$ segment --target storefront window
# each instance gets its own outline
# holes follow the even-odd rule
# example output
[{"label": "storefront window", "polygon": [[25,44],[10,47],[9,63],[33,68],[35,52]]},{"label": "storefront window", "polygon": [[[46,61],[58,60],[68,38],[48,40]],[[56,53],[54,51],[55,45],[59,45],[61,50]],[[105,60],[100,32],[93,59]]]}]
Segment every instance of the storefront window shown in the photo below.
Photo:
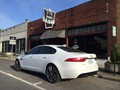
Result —
[{"label": "storefront window", "polygon": [[100,30],[107,30],[107,24],[102,24],[102,29]]},{"label": "storefront window", "polygon": [[73,28],[71,33],[74,34],[75,34],[75,28],[74,30]]},{"label": "storefront window", "polygon": [[96,31],[96,26],[92,26],[91,32],[92,32]]},{"label": "storefront window", "polygon": [[6,41],[6,52],[10,52],[9,43],[9,41]]},{"label": "storefront window", "polygon": [[83,29],[83,33],[86,33],[86,29],[87,30],[85,26]]},{"label": "storefront window", "polygon": [[11,51],[9,43],[9,41],[3,41],[2,44],[2,48],[3,46],[2,51],[3,52],[10,52]]},{"label": "storefront window", "polygon": [[79,29],[76,28],[75,30],[75,34],[78,34],[79,33]]},{"label": "storefront window", "polygon": [[97,31],[103,30],[102,29],[101,25],[97,25]]},{"label": "storefront window", "polygon": [[2,52],[5,52],[5,42],[2,42]]},{"label": "storefront window", "polygon": [[82,33],[82,28],[79,28],[79,33]]},{"label": "storefront window", "polygon": [[66,34],[69,35],[71,35],[72,33],[72,35],[85,33],[96,32],[101,31],[105,30],[103,31],[107,30],[107,23],[101,23],[103,24],[98,24],[87,26],[86,26],[75,28],[70,29],[66,30]]},{"label": "storefront window", "polygon": [[19,51],[19,42],[20,41],[16,40],[16,48],[15,52],[18,53]]},{"label": "storefront window", "polygon": [[91,26],[87,27],[87,32],[91,32],[91,27],[89,27]]},{"label": "storefront window", "polygon": [[20,49],[21,53],[25,52],[25,38],[20,40],[20,45],[21,43],[20,47],[21,51]]},{"label": "storefront window", "polygon": [[20,53],[25,51],[25,38],[21,38],[23,39],[17,39],[16,41],[16,45],[13,45],[9,44],[9,41],[3,41],[2,44],[2,52],[11,52],[11,51],[15,53]]}]

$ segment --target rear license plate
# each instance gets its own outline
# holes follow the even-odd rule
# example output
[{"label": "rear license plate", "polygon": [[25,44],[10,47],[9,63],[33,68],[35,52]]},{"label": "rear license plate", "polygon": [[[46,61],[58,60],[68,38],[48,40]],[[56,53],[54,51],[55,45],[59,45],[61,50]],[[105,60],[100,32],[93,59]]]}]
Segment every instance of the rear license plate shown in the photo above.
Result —
[{"label": "rear license plate", "polygon": [[88,64],[93,64],[93,60],[92,59],[88,59]]}]

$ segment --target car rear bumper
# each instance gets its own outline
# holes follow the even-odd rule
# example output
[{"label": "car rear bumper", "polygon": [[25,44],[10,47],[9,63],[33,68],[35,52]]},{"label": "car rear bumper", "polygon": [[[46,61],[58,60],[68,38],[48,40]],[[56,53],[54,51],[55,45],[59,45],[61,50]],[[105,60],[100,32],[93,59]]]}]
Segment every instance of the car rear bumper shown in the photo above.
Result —
[{"label": "car rear bumper", "polygon": [[65,68],[61,71],[63,72],[60,72],[62,80],[63,79],[69,79],[76,78],[80,76],[82,74],[90,73],[98,71],[98,66],[96,63],[95,65],[87,66],[82,67],[84,66],[80,67],[82,66],[74,66],[69,68]]}]

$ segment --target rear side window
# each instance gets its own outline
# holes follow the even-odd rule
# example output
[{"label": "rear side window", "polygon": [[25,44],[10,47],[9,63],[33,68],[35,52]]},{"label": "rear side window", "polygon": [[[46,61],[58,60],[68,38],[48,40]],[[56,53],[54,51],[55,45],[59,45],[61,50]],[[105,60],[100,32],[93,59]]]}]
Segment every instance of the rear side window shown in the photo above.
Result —
[{"label": "rear side window", "polygon": [[55,54],[56,52],[57,51],[53,48],[48,46],[41,46],[43,47],[39,47],[39,54]]}]

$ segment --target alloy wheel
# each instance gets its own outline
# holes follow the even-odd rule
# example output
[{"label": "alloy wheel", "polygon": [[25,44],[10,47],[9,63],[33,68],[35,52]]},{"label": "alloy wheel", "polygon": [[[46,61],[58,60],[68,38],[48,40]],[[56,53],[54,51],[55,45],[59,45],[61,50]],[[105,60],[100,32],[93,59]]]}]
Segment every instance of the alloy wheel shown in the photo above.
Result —
[{"label": "alloy wheel", "polygon": [[49,65],[46,70],[46,75],[49,82],[54,83],[60,81],[60,75],[57,69],[54,65]]},{"label": "alloy wheel", "polygon": [[16,60],[15,63],[15,69],[16,71],[20,71],[21,69],[20,64],[18,60]]}]

